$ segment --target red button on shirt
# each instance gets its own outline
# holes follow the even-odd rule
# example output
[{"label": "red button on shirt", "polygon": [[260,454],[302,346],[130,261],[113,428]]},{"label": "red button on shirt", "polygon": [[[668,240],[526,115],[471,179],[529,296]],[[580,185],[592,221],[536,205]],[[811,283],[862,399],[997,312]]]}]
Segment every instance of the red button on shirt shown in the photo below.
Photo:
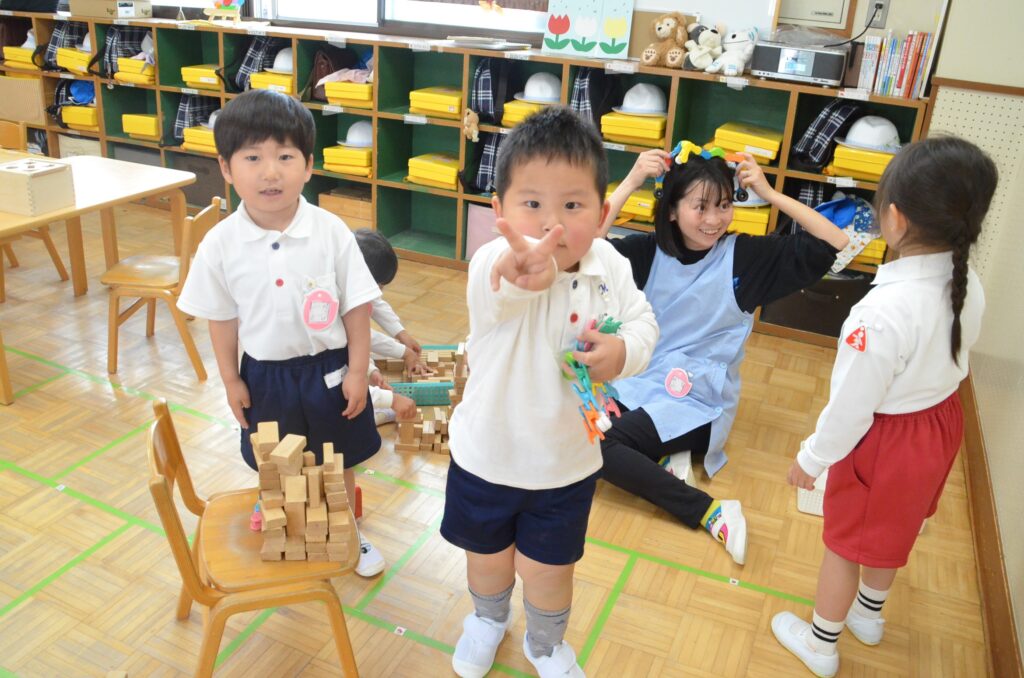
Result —
[{"label": "red button on shirt", "polygon": [[281,280],[280,278],[275,281],[275,284],[279,287],[283,286],[284,282],[282,278]]},{"label": "red button on shirt", "polygon": [[570,316],[570,321],[571,323],[575,323],[578,321],[578,317],[577,313],[573,312]]}]

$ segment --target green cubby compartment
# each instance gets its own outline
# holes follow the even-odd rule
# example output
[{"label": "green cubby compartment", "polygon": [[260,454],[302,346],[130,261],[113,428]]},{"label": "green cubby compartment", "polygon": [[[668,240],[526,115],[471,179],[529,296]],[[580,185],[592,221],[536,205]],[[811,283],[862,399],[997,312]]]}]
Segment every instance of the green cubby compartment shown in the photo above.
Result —
[{"label": "green cubby compartment", "polygon": [[142,114],[157,115],[157,93],[152,90],[130,87],[115,86],[107,87],[100,86],[97,90],[102,99],[103,128],[107,137],[137,144],[151,144],[156,142],[132,139],[123,129],[122,114]]},{"label": "green cubby compartment", "polygon": [[[234,81],[243,61],[247,49],[255,37],[245,34],[223,33],[223,58],[222,65],[226,92],[237,92],[238,88]],[[273,39],[275,44],[271,48],[275,54],[277,50],[292,46],[292,39],[276,37]],[[300,86],[305,83],[300,81]]]},{"label": "green cubby compartment", "polygon": [[119,142],[108,139],[106,146],[106,154],[109,158],[153,166],[162,167],[163,163],[160,150],[153,148],[147,148]]},{"label": "green cubby compartment", "polygon": [[[688,140],[701,146],[713,139],[717,128],[727,122],[736,122],[765,127],[781,132],[785,130],[790,98],[790,91],[755,87],[745,87],[739,90],[730,88],[721,83],[702,80],[680,79],[676,107],[672,124],[672,145],[681,140]],[[778,157],[768,164],[777,168],[784,149],[780,149]]]},{"label": "green cubby compartment", "polygon": [[456,240],[458,199],[427,193],[380,186],[377,193],[377,230],[384,234],[395,248],[450,259],[456,258]]},{"label": "green cubby compartment", "polygon": [[303,188],[302,194],[310,205],[318,205],[319,201],[319,194],[330,191],[338,185],[338,180],[328,176],[313,175]]},{"label": "green cubby compartment", "polygon": [[[188,87],[181,76],[181,67],[208,64],[218,64],[220,60],[218,33],[198,30],[182,30],[167,28],[157,28],[156,33],[156,41],[158,61],[157,76],[159,85],[166,87],[184,88]],[[220,84],[216,90],[209,90],[214,93],[220,89]]]},{"label": "green cubby compartment", "polygon": [[[428,153],[443,153],[458,158],[461,131],[456,128],[431,125],[409,124],[396,120],[378,119],[376,140],[377,144],[377,180],[403,183],[408,173],[408,160],[413,157]],[[428,187],[407,183],[410,190],[428,190]]]},{"label": "green cubby compartment", "polygon": [[418,52],[406,48],[380,47],[375,65],[375,78],[378,90],[378,110],[385,113],[405,114],[409,112],[409,92],[416,89],[434,86],[446,86],[462,90],[463,55],[430,51]]},{"label": "green cubby compartment", "polygon": [[[839,187],[833,184],[827,183],[823,177],[821,181],[787,176],[784,183],[782,193],[796,200],[800,201],[800,192],[806,181],[811,181],[824,185],[824,202],[832,200],[837,191],[847,196],[857,196],[872,204],[874,196],[874,191],[860,186],[856,187]],[[789,226],[791,219],[783,213],[779,212],[776,230],[782,230]]]},{"label": "green cubby compartment", "polygon": [[[321,172],[327,172],[324,168],[324,148],[336,145],[345,140],[349,127],[356,122],[363,121],[370,122],[370,118],[364,115],[352,114],[346,112],[338,114],[326,113],[316,110],[312,110],[316,131],[314,151],[314,169]],[[330,173],[329,176],[350,178],[347,175]],[[355,180],[369,181],[369,179],[362,177],[355,177]]]},{"label": "green cubby compartment", "polygon": [[[856,101],[864,115],[875,115],[883,117],[889,120],[895,125],[899,135],[901,143],[906,144],[912,142],[918,108],[912,107],[886,104],[869,101]],[[799,93],[797,101],[797,107],[793,130],[793,143],[797,142],[804,132],[819,114],[835,97],[830,95],[822,95],[806,93]]]},{"label": "green cubby compartment", "polygon": [[[608,161],[608,175],[609,185],[615,182],[621,182],[629,173],[635,164],[638,154],[630,151],[607,150],[606,154]],[[647,231],[653,228],[653,222],[627,222],[621,225],[624,228]],[[645,184],[644,188],[654,189],[654,180],[650,180]]]},{"label": "green cubby compartment", "polygon": [[[180,104],[184,96],[194,96],[175,92],[161,91],[159,95],[161,102],[162,143],[174,146],[181,146],[182,140],[174,138],[174,129]],[[221,101],[215,92],[209,92],[210,96],[199,94],[205,99],[213,100],[215,109],[221,108]],[[191,151],[182,151],[199,155],[204,155]]]},{"label": "green cubby compartment", "polygon": [[[632,74],[626,74],[608,75],[608,86],[618,88],[614,93],[612,104],[616,108],[622,105],[624,97],[630,88],[638,84],[650,84],[659,88],[664,95],[667,109],[670,98],[672,78],[668,76],[645,73],[636,73]],[[570,77],[568,89],[568,96],[571,101],[574,83],[581,70],[588,67],[574,65],[570,67]],[[600,118],[595,121],[600,129]],[[588,68],[594,69],[598,67],[592,66]]]},{"label": "green cubby compartment", "polygon": [[182,188],[189,206],[198,209],[202,209],[209,205],[214,196],[225,198],[225,191],[231,193],[229,211],[236,209],[240,201],[232,189],[228,188],[216,159],[178,151],[177,149],[164,149],[165,166],[169,168],[193,172],[196,176],[196,182]]},{"label": "green cubby compartment", "polygon": [[[473,78],[480,63],[484,59],[489,58],[493,61],[503,61],[510,64],[509,77],[507,88],[506,102],[514,100],[515,95],[524,91],[527,80],[534,74],[543,72],[552,74],[561,81],[563,80],[563,67],[561,63],[534,61],[519,59],[503,59],[496,56],[490,57],[471,55],[468,69],[470,91],[464,104],[467,108],[471,102],[472,96]],[[489,125],[502,126],[502,120],[492,121],[482,121],[482,124]]]},{"label": "green cubby compartment", "polygon": [[[316,103],[326,103],[311,98],[315,83],[311,81],[312,68],[317,51],[328,47],[329,43],[322,40],[308,40],[298,39],[296,45],[294,57],[297,77],[297,86],[304,102],[308,101]],[[368,44],[348,44],[344,49],[354,55],[357,60],[361,57],[366,58],[372,56],[373,46]]]},{"label": "green cubby compartment", "polygon": [[[479,136],[479,142],[466,141],[466,147],[464,165],[464,171],[467,177],[474,182],[477,175],[485,144],[490,134],[502,134],[499,132],[481,132]],[[493,194],[490,192],[477,193],[460,185],[463,191],[489,199]]]}]

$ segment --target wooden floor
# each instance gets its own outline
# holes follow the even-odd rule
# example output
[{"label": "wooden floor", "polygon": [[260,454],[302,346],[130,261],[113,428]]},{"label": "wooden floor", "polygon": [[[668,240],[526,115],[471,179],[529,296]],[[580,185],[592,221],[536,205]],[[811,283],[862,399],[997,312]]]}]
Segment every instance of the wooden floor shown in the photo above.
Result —
[{"label": "wooden floor", "polygon": [[[107,297],[98,281],[103,259],[97,219],[84,220],[91,290],[76,300],[68,283],[59,283],[39,241],[25,240],[15,246],[23,266],[7,271],[8,302],[0,307],[0,321],[17,396],[14,406],[0,408],[0,676],[103,676],[110,669],[125,669],[130,677],[191,675],[200,643],[200,614],[180,623],[173,616],[180,581],[146,488],[145,435],[154,396],[168,398],[201,493],[253,485],[256,477],[240,460],[236,430],[224,400],[204,322],[191,325],[211,378],[198,384],[166,311],[159,311],[155,340],[145,338],[142,314],[123,327],[120,372],[112,381],[105,372]],[[783,480],[791,458],[825,402],[833,351],[755,334],[748,347],[740,412],[728,446],[731,462],[708,487],[716,497],[742,499],[751,533],[746,566],[740,569],[706,533],[685,528],[644,502],[601,483],[594,506],[585,558],[578,565],[573,609],[567,635],[589,677],[791,676],[810,675],[770,636],[769,619],[781,609],[809,616],[822,547],[820,519],[796,512],[794,491]],[[366,508],[361,527],[387,557],[389,570],[370,581],[353,575],[338,582],[362,677],[451,676],[450,656],[471,603],[466,590],[463,556],[439,536],[447,458],[394,454],[389,429],[384,447],[358,475]],[[982,676],[986,669],[979,596],[962,465],[956,464],[941,504],[886,605],[887,629],[882,645],[869,649],[845,633],[840,642],[843,676]],[[230,622],[220,654],[219,676],[340,676],[323,608],[311,605],[237,617]],[[425,343],[453,343],[465,336],[464,274],[403,261],[398,279],[385,293],[411,331]],[[117,212],[122,254],[170,251],[166,213],[139,206]],[[524,618],[519,587],[513,599],[514,630],[501,648],[492,675],[533,676],[521,650]],[[57,227],[58,246],[66,253],[63,229]]]}]

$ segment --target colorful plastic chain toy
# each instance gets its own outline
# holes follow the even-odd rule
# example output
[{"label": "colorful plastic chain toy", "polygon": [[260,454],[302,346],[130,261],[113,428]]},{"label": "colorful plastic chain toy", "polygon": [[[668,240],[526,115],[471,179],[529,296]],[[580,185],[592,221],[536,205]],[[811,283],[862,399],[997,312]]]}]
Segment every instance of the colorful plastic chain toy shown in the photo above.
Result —
[{"label": "colorful plastic chain toy", "polygon": [[[565,374],[566,380],[573,380],[572,387],[583,402],[579,409],[585,424],[589,442],[593,443],[595,439],[604,440],[604,432],[610,429],[612,424],[610,414],[619,417],[621,413],[615,401],[618,395],[613,386],[600,382],[591,382],[588,367],[574,359],[572,351],[566,351],[564,355],[565,362],[574,379]],[[596,329],[603,334],[615,334],[622,323],[608,316],[602,316],[600,320],[590,320],[589,329]],[[576,350],[589,351],[592,347],[592,343],[576,341]]]},{"label": "colorful plastic chain toy", "polygon": [[[676,144],[666,161],[666,172],[656,178],[654,194],[656,199],[660,199],[664,193],[663,185],[665,176],[672,162],[679,165],[686,164],[691,155],[698,155],[705,159],[709,159],[713,157],[719,157],[728,162],[738,163],[743,161],[743,157],[734,153],[727,154],[724,150],[717,146],[709,150],[703,148],[687,140],[682,140]],[[736,190],[734,197],[737,202],[746,202],[750,194],[740,185]]]}]

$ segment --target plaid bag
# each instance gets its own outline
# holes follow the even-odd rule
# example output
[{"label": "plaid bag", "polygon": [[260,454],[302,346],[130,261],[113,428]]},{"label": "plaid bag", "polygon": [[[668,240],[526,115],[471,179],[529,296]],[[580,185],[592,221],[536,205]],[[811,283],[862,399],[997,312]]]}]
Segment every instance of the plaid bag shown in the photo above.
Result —
[{"label": "plaid bag", "polygon": [[[232,84],[228,86],[228,81],[224,80],[226,86],[237,88],[237,92],[248,89],[250,76],[273,66],[277,52],[291,44],[288,39],[261,36],[257,36],[249,44],[240,63],[239,69],[232,79]],[[220,73],[223,81],[225,75]]]},{"label": "plaid bag", "polygon": [[[149,33],[149,29],[143,27],[123,26],[112,26],[108,28],[104,45],[90,61],[89,70],[93,75],[110,78],[118,71],[118,57],[133,57],[142,52],[142,43]],[[98,61],[100,65],[100,71],[96,72],[93,67]]]},{"label": "plaid bag", "polygon": [[37,47],[33,55],[33,61],[44,70],[59,70],[56,60],[57,50],[61,48],[72,48],[80,44],[88,33],[88,24],[80,22],[56,21],[50,39],[46,45]]},{"label": "plaid bag", "polygon": [[184,130],[189,127],[195,127],[208,121],[212,113],[220,107],[220,99],[196,95],[184,95],[179,103],[173,131],[173,139],[179,144],[184,141]]},{"label": "plaid bag", "polygon": [[835,146],[835,139],[846,131],[864,113],[859,103],[841,99],[834,99],[826,105],[792,148],[791,161],[794,169],[809,171],[817,171],[824,167],[832,158]]},{"label": "plaid bag", "polygon": [[512,63],[506,60],[486,57],[480,60],[474,72],[470,90],[470,102],[469,107],[478,114],[481,122],[500,124],[503,116],[504,103],[508,100]]},{"label": "plaid bag", "polygon": [[573,89],[570,99],[570,108],[576,112],[583,119],[591,122],[595,125],[599,125],[601,116],[611,111],[614,103],[621,100],[621,85],[619,79],[608,75],[603,70],[585,67],[579,69],[573,83]]},{"label": "plaid bag", "polygon": [[[800,182],[797,197],[798,201],[812,208],[816,208],[821,204],[825,202],[825,196],[826,184],[815,181],[806,180]],[[795,234],[804,230],[799,224],[784,214],[780,214],[779,226],[777,230],[782,233],[789,234]]]},{"label": "plaid bag", "polygon": [[468,192],[481,193],[494,192],[496,176],[495,170],[496,160],[500,146],[504,139],[504,135],[497,133],[480,133],[480,142],[475,144],[476,154],[475,158],[477,169],[475,175],[471,175],[470,164],[458,174],[463,187]]}]

